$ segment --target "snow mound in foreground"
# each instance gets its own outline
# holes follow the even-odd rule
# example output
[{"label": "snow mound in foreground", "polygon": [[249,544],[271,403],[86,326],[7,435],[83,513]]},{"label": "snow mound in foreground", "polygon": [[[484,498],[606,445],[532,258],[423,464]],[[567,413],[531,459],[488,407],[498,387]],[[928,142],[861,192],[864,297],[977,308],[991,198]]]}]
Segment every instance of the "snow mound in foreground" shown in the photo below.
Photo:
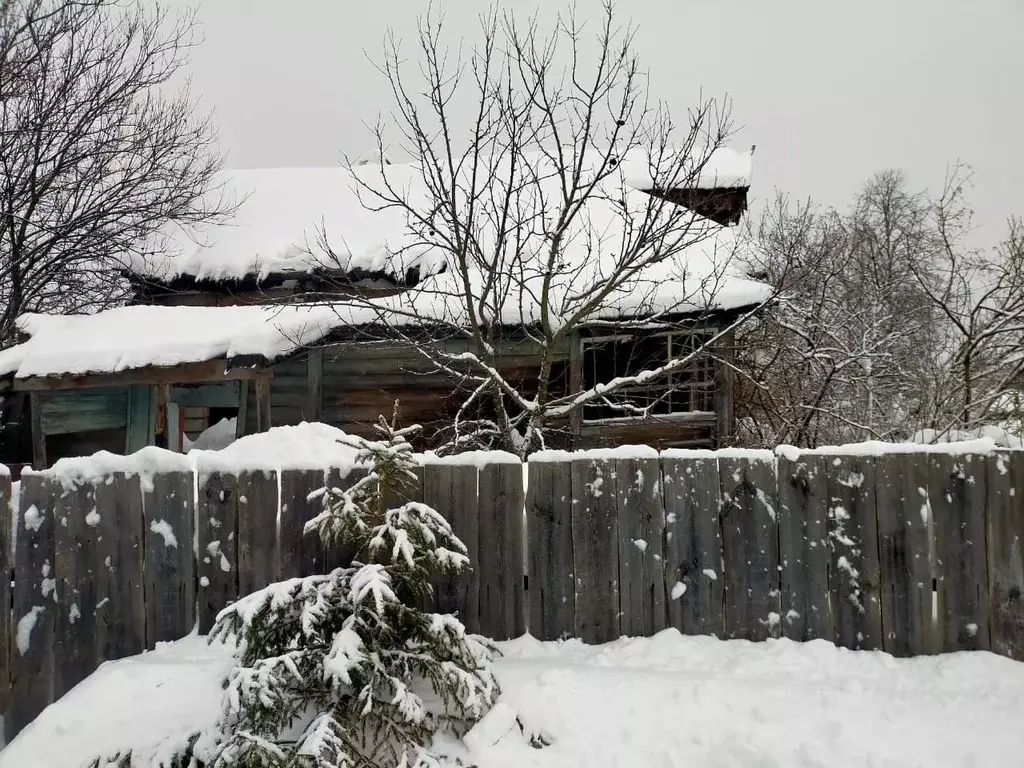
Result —
[{"label": "snow mound in foreground", "polygon": [[[1024,665],[986,653],[964,653],[899,661],[881,653],[847,652],[822,641],[799,644],[784,640],[758,644],[682,636],[671,629],[650,639],[626,639],[599,647],[577,642],[543,643],[527,638],[501,644],[503,655],[496,667],[504,692],[498,707],[460,743],[436,745],[484,768],[624,768],[639,766],[702,768],[904,768],[951,768],[1016,765],[1024,751],[1024,731],[1018,725],[1024,698]],[[227,651],[193,636],[139,657],[109,663],[51,707],[0,755],[0,768],[77,768],[91,755],[133,749],[132,768],[155,768],[192,733],[213,727],[220,709],[220,680],[231,664]],[[540,749],[529,746],[530,739],[551,744]]]}]

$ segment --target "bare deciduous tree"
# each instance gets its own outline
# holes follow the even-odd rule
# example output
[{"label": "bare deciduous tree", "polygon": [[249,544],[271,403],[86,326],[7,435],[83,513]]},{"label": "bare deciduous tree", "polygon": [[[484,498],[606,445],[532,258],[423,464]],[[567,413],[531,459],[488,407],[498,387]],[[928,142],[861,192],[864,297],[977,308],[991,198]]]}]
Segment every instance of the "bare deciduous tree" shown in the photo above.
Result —
[{"label": "bare deciduous tree", "polygon": [[942,193],[931,207],[940,256],[932,263],[914,271],[918,284],[940,322],[941,332],[927,357],[935,362],[934,382],[923,409],[930,433],[938,439],[954,431],[976,435],[986,425],[1001,424],[1010,418],[1024,383],[1024,230],[1019,220],[1011,218],[1007,238],[989,254],[965,246],[972,224],[972,215],[965,198],[973,174],[967,166],[959,165],[948,176]]},{"label": "bare deciduous tree", "polygon": [[1020,270],[1020,225],[1011,225],[1010,236],[996,255],[985,258],[963,246],[971,223],[964,195],[969,176],[962,167],[952,174],[938,200],[910,191],[902,174],[890,171],[876,175],[861,190],[849,212],[823,211],[779,197],[751,230],[761,244],[747,268],[778,288],[782,299],[741,332],[738,344],[743,381],[739,407],[744,441],[759,445],[786,443],[809,446],[866,439],[940,439],[954,430],[978,433],[979,428],[1004,420],[1024,365],[1024,278]]},{"label": "bare deciduous tree", "polygon": [[[374,130],[380,164],[359,164],[352,172],[365,207],[402,220],[403,237],[389,249],[391,259],[422,270],[441,261],[447,270],[392,301],[366,301],[359,308],[378,336],[412,345],[465,392],[451,426],[450,446],[493,445],[524,455],[551,443],[551,437],[587,412],[605,417],[642,417],[671,410],[670,399],[687,397],[689,410],[710,410],[709,403],[692,392],[692,371],[707,364],[709,347],[729,334],[741,316],[710,328],[707,315],[730,288],[724,278],[733,245],[732,232],[669,200],[667,191],[712,186],[710,160],[731,133],[728,108],[704,99],[678,125],[663,107],[648,100],[645,75],[632,51],[632,29],[620,26],[609,3],[591,31],[571,12],[546,36],[535,17],[525,21],[494,13],[483,19],[481,44],[471,50],[445,48],[442,19],[429,14],[419,25],[417,76],[411,76],[396,39],[388,40],[381,70],[394,95],[395,112]],[[574,335],[584,329],[596,336],[675,334],[667,350],[612,371],[601,381],[578,380],[566,371]],[[344,232],[321,232],[319,247],[340,264],[348,260]],[[397,132],[397,145],[414,160],[403,169],[387,164],[390,131]],[[640,341],[622,354],[645,357]],[[532,362],[518,371],[515,358],[526,353]],[[751,300],[758,304],[769,298],[754,287]]]},{"label": "bare deciduous tree", "polygon": [[129,257],[160,246],[154,235],[170,221],[186,226],[226,214],[229,208],[209,195],[222,160],[214,150],[215,133],[208,119],[196,119],[189,94],[166,95],[193,42],[193,21],[188,15],[174,20],[162,8],[107,0],[12,0],[0,4],[0,310],[0,343],[12,342],[15,319],[24,312],[88,311],[121,298],[124,287],[117,272]]}]

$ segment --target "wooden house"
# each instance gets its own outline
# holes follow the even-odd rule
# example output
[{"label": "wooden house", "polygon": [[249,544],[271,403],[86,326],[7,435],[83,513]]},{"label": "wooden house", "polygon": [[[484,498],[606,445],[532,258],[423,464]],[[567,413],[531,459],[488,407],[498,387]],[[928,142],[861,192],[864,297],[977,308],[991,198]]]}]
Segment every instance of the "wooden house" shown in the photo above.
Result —
[{"label": "wooden house", "polygon": [[[396,398],[402,403],[402,420],[423,425],[421,449],[437,446],[461,401],[451,379],[431,365],[414,345],[367,341],[343,294],[381,298],[410,296],[418,283],[441,270],[436,266],[361,259],[346,264],[311,262],[310,240],[317,225],[373,233],[381,214],[335,203],[340,193],[352,195],[340,169],[277,169],[232,173],[231,178],[247,196],[230,224],[209,229],[156,267],[140,262],[127,271],[136,295],[132,304],[86,316],[25,316],[18,322],[28,341],[0,353],[0,386],[8,433],[22,436],[7,443],[5,462],[48,466],[59,458],[105,450],[122,454],[153,444],[181,451],[205,429],[232,418],[237,436],[304,421],[322,421],[353,433],[367,433],[379,415],[389,413]],[[556,440],[562,448],[638,443],[667,446],[711,447],[732,432],[732,380],[729,367],[702,356],[672,378],[672,392],[632,392],[629,397],[658,399],[657,411],[645,419],[621,418],[601,405],[589,406],[565,423]],[[690,338],[650,328],[617,338],[597,323],[574,332],[559,350],[550,381],[554,390],[576,391],[672,357]],[[689,206],[708,218],[709,225],[727,232],[746,207],[746,177],[735,174],[685,190],[641,190]],[[693,311],[702,332],[712,331],[764,300],[766,287],[732,275],[710,310]],[[526,334],[513,328],[501,339],[501,367],[510,379],[536,380],[538,358]],[[360,247],[380,255],[381,243],[366,241]],[[443,342],[451,350],[466,342],[451,338]]]}]

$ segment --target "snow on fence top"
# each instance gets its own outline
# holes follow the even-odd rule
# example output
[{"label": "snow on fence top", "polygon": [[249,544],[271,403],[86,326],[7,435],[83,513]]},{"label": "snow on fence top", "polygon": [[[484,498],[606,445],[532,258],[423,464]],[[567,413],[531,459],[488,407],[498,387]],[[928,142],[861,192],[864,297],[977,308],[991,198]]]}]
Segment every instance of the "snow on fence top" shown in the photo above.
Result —
[{"label": "snow on fence top", "polygon": [[355,449],[338,441],[346,434],[333,426],[317,423],[304,423],[294,426],[275,427],[267,432],[243,437],[225,448],[217,451],[193,450],[186,455],[151,446],[125,456],[102,451],[90,456],[60,459],[50,468],[36,474],[57,480],[67,491],[117,473],[140,477],[143,490],[150,490],[154,475],[174,472],[225,473],[237,474],[246,471],[347,469],[358,465]]},{"label": "snow on fence top", "polygon": [[573,460],[649,459],[654,458],[684,459],[693,458],[744,459],[754,461],[773,462],[777,455],[794,461],[802,456],[823,455],[845,455],[878,456],[889,454],[908,454],[917,453],[967,455],[989,455],[1002,448],[990,439],[983,439],[928,445],[913,443],[887,443],[876,441],[856,443],[839,446],[826,446],[813,449],[803,449],[785,445],[772,449],[725,448],[716,450],[702,449],[667,449],[660,452],[649,446],[623,446],[575,451],[549,450],[534,453],[528,459],[532,462],[559,462]]},{"label": "snow on fence top", "polygon": [[[62,459],[40,474],[57,479],[66,490],[118,473],[140,477],[144,489],[151,487],[153,475],[181,471],[197,471],[201,474],[218,472],[236,474],[247,471],[351,469],[359,464],[354,447],[339,441],[347,435],[337,428],[322,423],[302,423],[294,426],[275,427],[264,433],[246,436],[217,451],[195,450],[181,454],[154,447],[147,447],[131,455],[123,456],[102,451],[91,456]],[[774,450],[728,448],[719,450],[670,449],[660,452],[650,446],[634,445],[575,451],[548,450],[535,453],[528,458],[530,462],[598,461],[624,459],[691,459],[695,458],[736,459],[771,462],[778,456],[793,460],[806,456],[820,456],[910,454],[990,455],[1001,449],[991,438],[934,445],[870,442],[810,449],[780,446]],[[417,455],[422,464],[454,464],[481,467],[488,464],[521,463],[516,455],[502,451],[473,451],[443,457],[430,452]]]}]

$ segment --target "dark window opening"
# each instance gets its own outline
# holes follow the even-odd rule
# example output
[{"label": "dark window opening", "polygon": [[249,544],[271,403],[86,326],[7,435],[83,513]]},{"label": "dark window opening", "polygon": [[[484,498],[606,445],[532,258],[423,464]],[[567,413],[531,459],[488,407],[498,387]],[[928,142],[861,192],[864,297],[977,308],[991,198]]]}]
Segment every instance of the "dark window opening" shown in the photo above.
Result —
[{"label": "dark window opening", "polygon": [[[712,359],[706,352],[697,351],[694,357],[668,374],[660,375],[645,383],[624,386],[603,399],[584,405],[583,416],[585,421],[697,412],[711,412],[714,408],[714,372]],[[699,350],[704,341],[703,337],[686,334],[662,334],[664,335],[626,336],[583,342],[583,386],[588,390],[600,384],[607,384],[616,379],[634,377],[645,371],[653,371],[676,359],[684,357]]]}]

